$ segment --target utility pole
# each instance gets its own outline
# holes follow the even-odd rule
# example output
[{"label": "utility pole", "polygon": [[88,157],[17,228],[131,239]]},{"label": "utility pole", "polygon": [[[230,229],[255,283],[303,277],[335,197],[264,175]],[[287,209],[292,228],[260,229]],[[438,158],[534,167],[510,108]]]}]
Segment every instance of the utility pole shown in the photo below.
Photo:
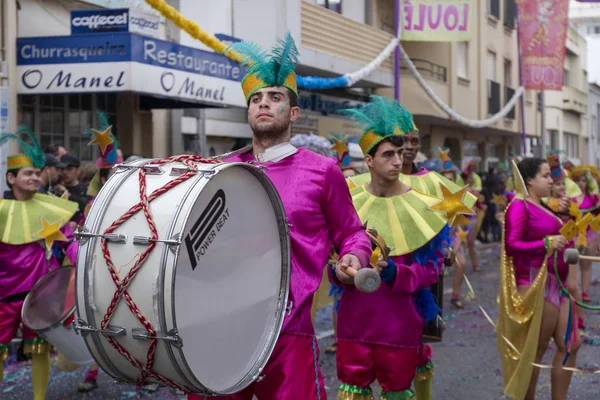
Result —
[{"label": "utility pole", "polygon": [[545,107],[544,90],[540,90],[540,98],[539,105],[540,103],[541,123],[541,151],[539,157],[543,158],[545,156],[547,143],[546,142],[545,116]]}]

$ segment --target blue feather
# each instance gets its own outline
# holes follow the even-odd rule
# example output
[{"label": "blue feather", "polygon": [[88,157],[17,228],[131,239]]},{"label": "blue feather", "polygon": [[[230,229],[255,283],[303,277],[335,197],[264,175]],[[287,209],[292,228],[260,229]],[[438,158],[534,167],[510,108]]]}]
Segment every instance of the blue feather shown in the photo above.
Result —
[{"label": "blue feather", "polygon": [[332,283],[330,283],[330,287],[328,295],[329,297],[333,297],[334,301],[334,308],[337,312],[338,311],[341,299],[341,297],[343,293],[343,286],[339,286]]},{"label": "blue feather", "polygon": [[430,321],[435,320],[440,312],[442,311],[437,304],[437,300],[433,293],[428,289],[423,288],[414,293],[415,307],[426,323]]},{"label": "blue feather", "polygon": [[429,261],[433,261],[436,267],[442,257],[444,248],[448,246],[451,242],[451,238],[450,234],[451,230],[450,226],[446,225],[436,236],[425,245],[418,249],[415,253],[414,260],[421,265],[427,265]]}]

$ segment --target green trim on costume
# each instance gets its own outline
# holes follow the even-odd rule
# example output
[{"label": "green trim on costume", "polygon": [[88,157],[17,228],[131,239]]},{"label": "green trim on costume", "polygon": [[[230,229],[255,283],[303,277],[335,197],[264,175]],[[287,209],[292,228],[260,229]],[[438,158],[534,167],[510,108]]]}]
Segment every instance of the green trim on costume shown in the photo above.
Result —
[{"label": "green trim on costume", "polygon": [[364,396],[369,396],[373,394],[371,387],[362,388],[355,385],[351,385],[345,384],[341,383],[343,384],[340,384],[339,390]]},{"label": "green trim on costume", "polygon": [[418,375],[429,371],[433,369],[434,367],[433,363],[430,359],[425,366],[417,367],[416,371]]},{"label": "green trim on costume", "polygon": [[429,210],[434,205],[439,203],[439,199],[421,193],[415,190],[411,190],[401,195],[387,198],[374,196],[367,191],[364,185],[351,191],[353,204],[362,222],[368,222],[369,227],[374,228],[383,238],[387,246],[391,248],[390,256],[398,256],[408,254],[422,247],[434,238],[447,224],[445,213]]},{"label": "green trim on costume", "polygon": [[380,399],[383,400],[399,400],[410,399],[414,397],[415,393],[410,389],[407,390],[390,392],[382,391]]}]

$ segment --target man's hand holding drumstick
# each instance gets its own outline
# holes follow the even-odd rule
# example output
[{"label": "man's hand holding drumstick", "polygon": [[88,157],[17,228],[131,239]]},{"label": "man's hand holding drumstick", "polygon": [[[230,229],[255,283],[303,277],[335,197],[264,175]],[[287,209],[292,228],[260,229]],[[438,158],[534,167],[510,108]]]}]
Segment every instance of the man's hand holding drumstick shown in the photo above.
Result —
[{"label": "man's hand holding drumstick", "polygon": [[336,276],[342,283],[347,284],[354,284],[354,278],[356,274],[361,268],[360,262],[356,256],[352,254],[346,254],[338,261],[335,267]]}]

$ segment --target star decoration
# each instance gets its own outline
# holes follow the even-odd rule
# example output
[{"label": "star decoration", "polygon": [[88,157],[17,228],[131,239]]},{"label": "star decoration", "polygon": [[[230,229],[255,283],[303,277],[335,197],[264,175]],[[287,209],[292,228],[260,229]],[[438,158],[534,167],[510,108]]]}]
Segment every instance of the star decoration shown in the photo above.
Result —
[{"label": "star decoration", "polygon": [[352,179],[348,178],[348,182],[349,190],[350,190],[354,189],[358,187]]},{"label": "star decoration", "polygon": [[599,215],[589,224],[590,228],[595,232],[596,232],[600,231],[600,215]]},{"label": "star decoration", "polygon": [[442,211],[446,214],[448,226],[449,225],[453,226],[458,215],[475,215],[475,212],[470,208],[465,205],[464,200],[465,195],[468,189],[468,185],[459,190],[454,193],[452,193],[445,185],[441,184],[442,198],[440,202],[430,207],[430,210],[435,211]]},{"label": "star decoration", "polygon": [[53,223],[49,223],[45,218],[41,217],[42,229],[38,232],[32,235],[45,241],[46,249],[51,249],[52,245],[54,241],[69,241],[63,234],[60,230],[63,220],[61,219]]},{"label": "star decoration", "polygon": [[560,230],[560,234],[565,237],[568,241],[572,241],[575,236],[578,232],[577,225],[573,220],[569,220]]},{"label": "star decoration", "polygon": [[585,248],[587,248],[587,240],[586,235],[579,235],[577,240],[576,243],[576,247]]},{"label": "star decoration", "polygon": [[439,156],[440,160],[445,161],[451,160],[450,159],[449,154],[450,150],[449,149],[445,150],[440,149],[439,152]]},{"label": "star decoration", "polygon": [[575,202],[571,202],[570,204],[569,215],[574,217],[578,220],[581,218],[582,214],[579,209],[579,205]]},{"label": "star decoration", "polygon": [[348,148],[346,144],[346,138],[342,141],[337,139],[338,138],[333,138],[334,144],[331,148],[331,149],[336,151],[337,153],[338,160],[339,160],[343,159],[344,155],[344,153],[348,151]]},{"label": "star decoration", "polygon": [[103,131],[99,131],[92,128],[92,132],[95,138],[87,144],[89,145],[97,144],[100,146],[102,154],[105,154],[107,147],[113,143],[113,140],[111,136],[111,132],[112,126],[110,126]]},{"label": "star decoration", "polygon": [[69,200],[69,195],[70,195],[68,191],[65,191],[60,197],[60,199],[67,200]]}]

